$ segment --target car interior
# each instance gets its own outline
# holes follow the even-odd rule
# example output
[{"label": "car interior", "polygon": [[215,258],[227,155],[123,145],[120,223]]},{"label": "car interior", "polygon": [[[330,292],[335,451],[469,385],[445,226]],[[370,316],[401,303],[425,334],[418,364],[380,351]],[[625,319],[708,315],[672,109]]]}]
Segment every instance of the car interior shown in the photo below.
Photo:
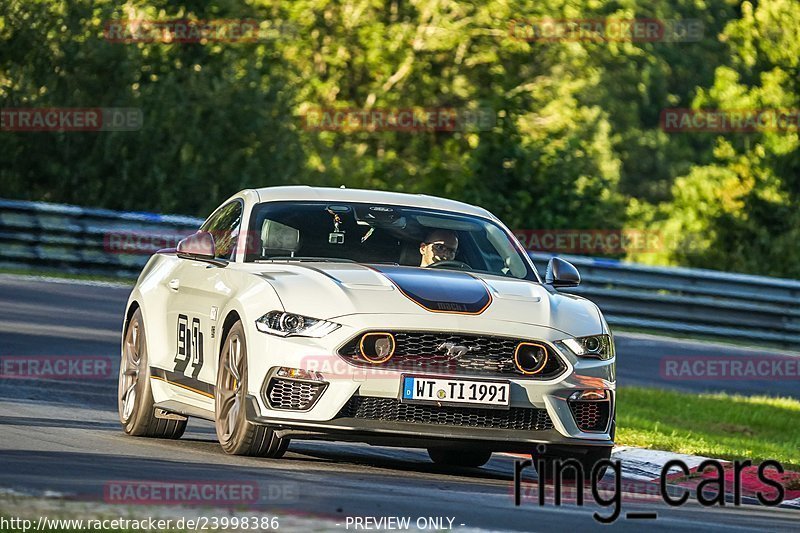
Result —
[{"label": "car interior", "polygon": [[467,264],[461,268],[519,277],[525,277],[524,267],[515,264],[514,274],[510,274],[506,259],[499,253],[484,223],[454,216],[416,209],[384,206],[307,204],[273,202],[254,209],[248,234],[261,242],[247,247],[246,262],[310,258],[339,259],[361,263],[385,263],[419,267],[421,262],[420,245],[431,232],[438,229],[451,231],[457,236],[459,244],[454,261]]}]

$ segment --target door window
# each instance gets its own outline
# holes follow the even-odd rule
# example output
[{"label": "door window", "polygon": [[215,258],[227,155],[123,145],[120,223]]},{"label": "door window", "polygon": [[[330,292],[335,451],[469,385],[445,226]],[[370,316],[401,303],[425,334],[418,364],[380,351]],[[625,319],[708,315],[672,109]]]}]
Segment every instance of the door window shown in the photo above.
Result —
[{"label": "door window", "polygon": [[236,248],[236,244],[239,233],[242,215],[242,204],[238,201],[233,201],[219,209],[203,226],[201,229],[210,232],[214,237],[216,249],[215,258],[232,260]]}]

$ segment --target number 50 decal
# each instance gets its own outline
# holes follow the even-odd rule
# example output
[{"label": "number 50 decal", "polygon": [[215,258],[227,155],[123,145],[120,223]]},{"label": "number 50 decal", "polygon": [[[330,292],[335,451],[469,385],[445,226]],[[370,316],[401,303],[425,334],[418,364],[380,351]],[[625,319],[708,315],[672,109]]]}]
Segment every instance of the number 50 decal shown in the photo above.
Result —
[{"label": "number 50 decal", "polygon": [[203,355],[203,334],[200,328],[200,321],[197,317],[192,319],[191,327],[189,327],[188,316],[181,314],[178,315],[177,330],[177,353],[174,361],[176,361],[175,372],[184,373],[188,365],[191,363],[192,369],[191,377],[197,378],[202,368],[204,360]]}]

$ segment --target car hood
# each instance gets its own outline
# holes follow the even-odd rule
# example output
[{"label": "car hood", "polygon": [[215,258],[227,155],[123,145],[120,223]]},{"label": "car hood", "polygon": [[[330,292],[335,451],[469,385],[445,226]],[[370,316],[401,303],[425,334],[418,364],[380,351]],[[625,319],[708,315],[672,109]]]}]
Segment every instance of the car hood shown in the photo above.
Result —
[{"label": "car hood", "polygon": [[397,266],[317,262],[262,264],[256,275],[265,280],[274,288],[287,311],[317,318],[329,319],[354,314],[414,314],[432,316],[439,314],[454,314],[554,328],[572,335],[596,334],[602,330],[602,322],[596,305],[580,297],[556,292],[536,282],[470,272]]}]

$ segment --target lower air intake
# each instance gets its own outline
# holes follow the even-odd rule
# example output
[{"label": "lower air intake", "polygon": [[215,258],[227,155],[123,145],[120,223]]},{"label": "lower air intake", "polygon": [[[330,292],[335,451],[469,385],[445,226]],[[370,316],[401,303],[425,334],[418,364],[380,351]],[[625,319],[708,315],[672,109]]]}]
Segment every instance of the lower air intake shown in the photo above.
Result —
[{"label": "lower air intake", "polygon": [[268,385],[266,393],[266,398],[269,404],[273,409],[292,410],[308,410],[313,406],[317,399],[324,389],[325,384],[289,379],[273,378]]},{"label": "lower air intake", "polygon": [[545,409],[525,408],[512,408],[505,410],[474,408],[465,408],[446,406],[440,407],[436,406],[402,403],[398,400],[389,398],[360,397],[356,396],[350,399],[340,412],[339,417],[407,423],[500,429],[531,431],[540,431],[554,428],[553,423]]},{"label": "lower air intake", "polygon": [[610,414],[610,401],[570,401],[569,406],[577,426],[581,431],[588,432],[605,432],[607,428]]}]

